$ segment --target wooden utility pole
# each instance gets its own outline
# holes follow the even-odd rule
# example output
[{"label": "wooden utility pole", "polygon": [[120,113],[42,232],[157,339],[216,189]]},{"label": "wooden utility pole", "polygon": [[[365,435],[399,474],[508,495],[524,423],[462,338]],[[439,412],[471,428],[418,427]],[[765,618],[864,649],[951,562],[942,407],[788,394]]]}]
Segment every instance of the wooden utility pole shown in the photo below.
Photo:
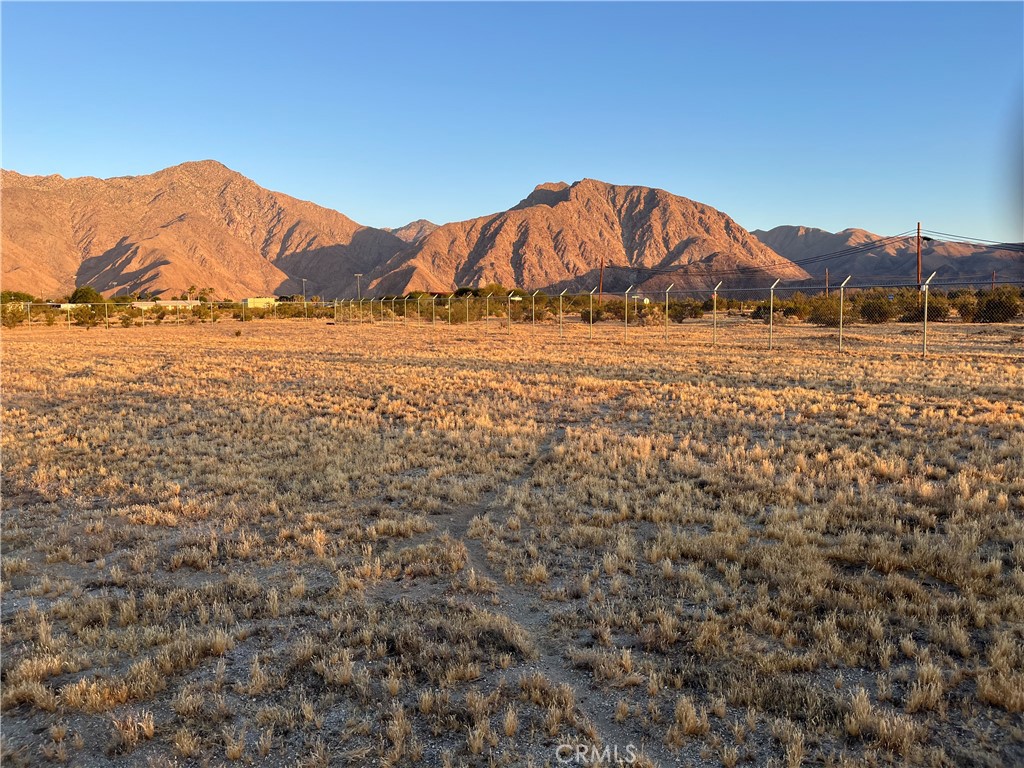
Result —
[{"label": "wooden utility pole", "polygon": [[992,284],[991,289],[994,293],[996,282],[996,271],[992,271]]},{"label": "wooden utility pole", "polygon": [[921,225],[919,221],[917,224],[917,282],[919,290],[920,290],[922,283],[922,270],[921,247],[922,243],[921,232]]},{"label": "wooden utility pole", "polygon": [[603,296],[603,276],[605,264],[604,258],[602,257],[601,265],[600,268],[598,296],[598,302],[599,308],[602,304]]},{"label": "wooden utility pole", "polygon": [[829,295],[829,271],[827,267],[825,270],[825,293],[826,299]]}]

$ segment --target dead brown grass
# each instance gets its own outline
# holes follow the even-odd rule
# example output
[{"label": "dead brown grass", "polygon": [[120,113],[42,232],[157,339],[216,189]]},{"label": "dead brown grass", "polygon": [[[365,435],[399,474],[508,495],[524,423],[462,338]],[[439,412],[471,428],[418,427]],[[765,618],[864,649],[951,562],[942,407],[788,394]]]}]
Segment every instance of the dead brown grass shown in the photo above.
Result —
[{"label": "dead brown grass", "polygon": [[627,348],[618,329],[601,328],[593,346],[578,327],[561,339],[553,329],[344,326],[270,320],[234,334],[235,325],[79,331],[39,328],[3,336],[3,752],[5,761],[240,763],[540,765],[555,759],[554,743],[643,748],[642,763],[910,764],[1019,763],[1024,720],[1024,361],[1018,356],[937,353],[926,362],[878,346],[841,356],[799,344],[777,328],[780,351],[768,357],[758,327],[731,329],[730,343],[715,352],[675,330],[667,344],[658,329],[636,329]]}]

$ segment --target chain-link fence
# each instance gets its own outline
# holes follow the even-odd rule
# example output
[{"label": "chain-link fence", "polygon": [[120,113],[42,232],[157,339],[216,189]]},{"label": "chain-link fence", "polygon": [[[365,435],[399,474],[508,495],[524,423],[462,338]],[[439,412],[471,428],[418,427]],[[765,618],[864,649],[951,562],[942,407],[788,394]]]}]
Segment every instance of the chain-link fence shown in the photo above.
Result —
[{"label": "chain-link fence", "polygon": [[559,336],[626,341],[661,338],[679,345],[852,351],[882,346],[894,352],[965,351],[1013,354],[1024,353],[1024,281],[1007,281],[985,285],[942,283],[853,284],[849,279],[839,286],[788,286],[778,283],[772,288],[722,288],[710,291],[635,291],[549,295],[539,291],[486,294],[467,290],[448,295],[422,293],[330,301],[158,302],[71,304],[3,303],[2,320],[5,329],[50,327],[111,329],[233,321],[300,320],[343,324],[426,325],[437,327],[476,324],[496,331],[545,327],[557,328]]}]

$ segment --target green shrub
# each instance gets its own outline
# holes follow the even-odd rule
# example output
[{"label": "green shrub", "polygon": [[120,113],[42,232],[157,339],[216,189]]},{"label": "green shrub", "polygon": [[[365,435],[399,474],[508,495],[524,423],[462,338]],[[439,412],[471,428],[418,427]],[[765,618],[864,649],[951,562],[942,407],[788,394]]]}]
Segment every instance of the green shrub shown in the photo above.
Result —
[{"label": "green shrub", "polygon": [[868,323],[879,324],[891,321],[897,316],[897,308],[894,303],[886,297],[880,296],[872,296],[859,304],[859,314],[862,319]]},{"label": "green shrub", "polygon": [[643,326],[647,327],[664,326],[665,322],[665,314],[663,305],[653,303],[644,306],[640,312],[640,321]]},{"label": "green shrub", "polygon": [[702,302],[693,299],[674,302],[670,302],[669,307],[669,318],[674,322],[680,323],[686,319],[695,319],[703,317],[705,309]]},{"label": "green shrub", "polygon": [[1021,311],[1022,302],[1019,296],[1012,289],[1003,287],[991,292],[980,301],[977,310],[976,316],[977,321],[989,323],[996,322],[1007,322],[1013,320]]},{"label": "green shrub", "polygon": [[[948,318],[950,311],[950,301],[942,294],[930,294],[928,298],[928,322],[942,321]],[[906,309],[904,313],[900,318],[900,322],[922,322],[924,315],[924,298],[922,294],[920,303]]]},{"label": "green shrub", "polygon": [[75,308],[72,312],[72,316],[76,324],[84,327],[88,329],[96,326],[99,321],[98,315],[92,306],[86,305]]},{"label": "green shrub", "polygon": [[628,321],[631,325],[637,322],[637,311],[632,301],[628,305],[622,300],[613,299],[606,302],[604,309],[608,316],[619,322],[623,322],[628,311]]},{"label": "green shrub", "polygon": [[961,293],[955,296],[951,296],[951,304],[961,319],[965,322],[973,322],[977,314],[979,305],[977,297],[971,293]]},{"label": "green shrub", "polygon": [[[840,315],[840,297],[836,295],[826,297],[822,295],[814,297],[810,302],[808,320],[815,324],[828,327],[838,327]],[[850,302],[844,302],[843,311],[843,318],[845,322],[852,322],[856,317],[856,311],[854,305]]]},{"label": "green shrub", "polygon": [[0,308],[0,321],[3,327],[11,329],[16,327],[26,320],[28,316],[23,304],[19,303],[4,303]]}]

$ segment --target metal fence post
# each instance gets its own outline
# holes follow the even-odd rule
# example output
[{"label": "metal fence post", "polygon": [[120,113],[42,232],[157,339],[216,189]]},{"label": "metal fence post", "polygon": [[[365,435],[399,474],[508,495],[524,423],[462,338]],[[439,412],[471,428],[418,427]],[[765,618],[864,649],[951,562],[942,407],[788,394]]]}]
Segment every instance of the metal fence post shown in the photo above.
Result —
[{"label": "metal fence post", "polygon": [[632,284],[624,293],[624,341],[628,341],[628,297],[629,293],[633,288]]},{"label": "metal fence post", "polygon": [[71,311],[70,307],[68,307],[67,312],[67,318],[68,328],[70,331],[71,327]]},{"label": "metal fence post", "polygon": [[713,346],[717,346],[717,305],[718,291],[724,281],[720,281],[716,286],[713,292]]},{"label": "metal fence post", "polygon": [[776,287],[781,280],[782,279],[777,279],[772,285],[770,289],[769,327],[769,349],[773,350],[773,330],[774,308],[774,292]]},{"label": "metal fence post", "polygon": [[109,315],[108,306],[107,302],[104,302],[105,327],[105,329],[109,330]]},{"label": "metal fence post", "polygon": [[563,334],[563,297],[567,290],[568,289],[564,289],[559,295],[559,336],[561,337]]},{"label": "metal fence post", "polygon": [[665,328],[664,337],[666,341],[668,340],[669,320],[669,292],[674,286],[674,284],[670,284],[666,290],[665,295]]},{"label": "metal fence post", "polygon": [[840,285],[839,318],[839,352],[843,351],[843,326],[844,312],[844,294],[845,286],[851,278],[849,275]]},{"label": "metal fence post", "polygon": [[244,299],[241,303],[241,316],[242,322],[245,322],[245,314],[246,304]]},{"label": "metal fence post", "polygon": [[922,349],[922,357],[926,357],[927,353],[927,332],[928,310],[928,300],[930,283],[937,273],[933,272],[921,287],[924,294],[923,311],[923,326]]},{"label": "metal fence post", "polygon": [[485,298],[485,326],[489,326],[489,320],[490,316],[489,311],[489,300],[493,294],[489,293]]},{"label": "metal fence post", "polygon": [[26,303],[27,311],[27,327],[30,328],[32,320],[31,317],[31,309],[32,305],[31,301]]},{"label": "metal fence post", "polygon": [[470,296],[467,292],[465,299],[465,317],[467,325],[468,326],[470,318],[469,306]]},{"label": "metal fence post", "polygon": [[432,294],[431,299],[431,303],[432,325],[436,324],[436,314],[435,310],[436,302],[436,296]]},{"label": "metal fence post", "polygon": [[595,320],[594,316],[593,301],[595,291],[597,291],[598,287],[596,287],[589,292],[589,310],[590,314],[589,317],[590,323],[589,336],[590,340],[593,340],[594,328]]},{"label": "metal fence post", "polygon": [[537,293],[539,293],[539,290],[534,292],[531,296],[531,309],[532,325],[535,326],[536,324],[535,301]]}]

